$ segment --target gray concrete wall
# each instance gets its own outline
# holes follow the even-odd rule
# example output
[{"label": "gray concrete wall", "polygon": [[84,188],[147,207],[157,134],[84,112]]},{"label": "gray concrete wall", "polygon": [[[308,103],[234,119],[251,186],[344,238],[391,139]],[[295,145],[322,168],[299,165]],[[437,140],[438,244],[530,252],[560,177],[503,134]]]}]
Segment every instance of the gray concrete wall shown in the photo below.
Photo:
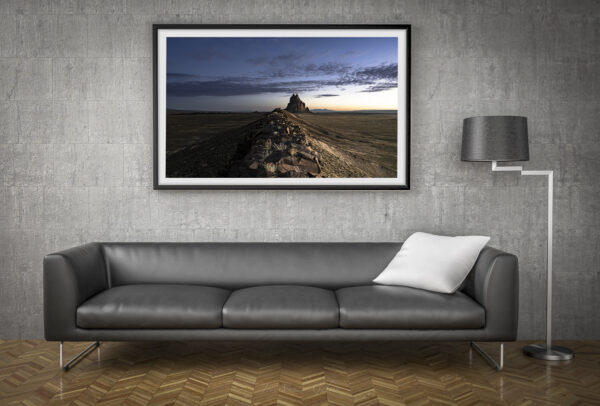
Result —
[{"label": "gray concrete wall", "polygon": [[[473,115],[516,114],[530,117],[531,160],[525,168],[556,170],[555,281],[554,334],[561,338],[600,338],[600,274],[600,181],[600,3],[593,0],[322,1],[72,0],[42,1],[2,0],[0,10],[0,338],[42,338],[42,257],[47,253],[94,240],[113,241],[402,241],[415,230],[447,234],[491,234],[491,244],[520,256],[520,338],[541,338],[544,334],[546,210],[545,178],[521,178],[513,173],[491,174],[489,165],[459,162],[461,119]],[[413,25],[412,102],[412,191],[152,191],[152,92],[151,23],[408,23]]]}]

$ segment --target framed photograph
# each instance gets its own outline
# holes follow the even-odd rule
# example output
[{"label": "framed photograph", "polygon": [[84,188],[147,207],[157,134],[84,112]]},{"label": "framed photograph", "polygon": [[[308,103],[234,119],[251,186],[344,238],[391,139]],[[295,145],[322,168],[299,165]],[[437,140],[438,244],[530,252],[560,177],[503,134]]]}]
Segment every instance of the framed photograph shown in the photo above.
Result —
[{"label": "framed photograph", "polygon": [[154,25],[154,189],[409,189],[410,145],[410,25]]}]

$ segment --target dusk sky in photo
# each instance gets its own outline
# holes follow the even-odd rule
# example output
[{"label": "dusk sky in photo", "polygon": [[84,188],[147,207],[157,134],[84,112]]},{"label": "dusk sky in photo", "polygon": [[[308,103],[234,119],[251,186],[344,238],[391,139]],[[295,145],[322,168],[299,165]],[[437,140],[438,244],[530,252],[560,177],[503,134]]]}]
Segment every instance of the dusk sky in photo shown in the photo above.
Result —
[{"label": "dusk sky in photo", "polygon": [[398,92],[397,85],[398,39],[394,38],[349,37],[343,38],[326,37],[322,38],[310,37],[296,38],[275,37],[271,38],[167,38],[167,108],[181,110],[214,111],[269,111],[277,107],[285,107],[292,93],[297,93],[310,109],[352,110],[375,109],[397,109]]}]

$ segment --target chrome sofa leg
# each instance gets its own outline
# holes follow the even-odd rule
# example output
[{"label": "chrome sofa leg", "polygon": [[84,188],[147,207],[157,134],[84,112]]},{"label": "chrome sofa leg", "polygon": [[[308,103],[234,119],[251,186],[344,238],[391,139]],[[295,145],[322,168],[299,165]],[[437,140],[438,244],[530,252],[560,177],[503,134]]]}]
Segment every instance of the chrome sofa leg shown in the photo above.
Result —
[{"label": "chrome sofa leg", "polygon": [[63,343],[61,340],[60,345],[60,366],[64,371],[68,371],[73,366],[86,356],[94,349],[99,347],[100,343],[99,341],[96,341],[91,344],[69,361],[63,365]]},{"label": "chrome sofa leg", "polygon": [[488,354],[475,342],[471,342],[471,346],[487,361],[493,366],[494,366],[497,371],[502,371],[504,366],[504,344],[500,342],[500,358],[499,363],[497,362]]}]

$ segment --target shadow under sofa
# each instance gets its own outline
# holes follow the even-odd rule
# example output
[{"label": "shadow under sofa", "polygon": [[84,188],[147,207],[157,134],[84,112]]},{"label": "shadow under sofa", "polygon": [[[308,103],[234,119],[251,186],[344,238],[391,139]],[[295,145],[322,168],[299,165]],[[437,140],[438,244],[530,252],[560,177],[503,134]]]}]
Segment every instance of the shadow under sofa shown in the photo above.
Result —
[{"label": "shadow under sofa", "polygon": [[386,266],[400,249],[402,243],[91,243],[48,255],[44,259],[44,324],[46,341],[61,341],[61,366],[63,341],[211,340],[377,341],[392,340],[479,341],[512,341],[516,339],[518,315],[518,262],[515,256],[490,247],[484,248],[461,288],[452,295],[405,287],[376,285],[371,282]]}]

